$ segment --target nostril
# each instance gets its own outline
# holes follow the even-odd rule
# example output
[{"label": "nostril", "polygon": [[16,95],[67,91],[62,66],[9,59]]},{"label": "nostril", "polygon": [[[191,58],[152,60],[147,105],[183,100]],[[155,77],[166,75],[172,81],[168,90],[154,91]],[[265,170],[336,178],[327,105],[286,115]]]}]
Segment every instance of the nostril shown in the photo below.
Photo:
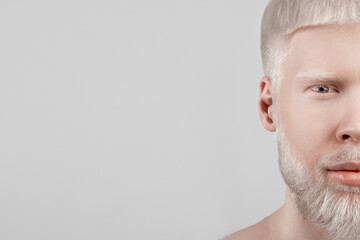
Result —
[{"label": "nostril", "polygon": [[351,137],[347,134],[345,134],[342,136],[343,140],[346,140],[350,138]]}]

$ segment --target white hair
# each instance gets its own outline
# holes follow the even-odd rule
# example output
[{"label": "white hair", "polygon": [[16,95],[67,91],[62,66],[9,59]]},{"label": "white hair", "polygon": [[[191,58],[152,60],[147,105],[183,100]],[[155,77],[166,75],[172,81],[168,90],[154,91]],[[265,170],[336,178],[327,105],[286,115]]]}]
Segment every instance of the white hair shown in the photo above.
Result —
[{"label": "white hair", "polygon": [[334,24],[343,24],[360,23],[360,0],[271,0],[268,5],[264,13],[261,28],[261,49],[264,73],[269,76],[274,85],[278,87],[282,77],[282,66],[287,56],[288,49],[287,42],[287,37],[293,33],[298,29],[311,26]]}]

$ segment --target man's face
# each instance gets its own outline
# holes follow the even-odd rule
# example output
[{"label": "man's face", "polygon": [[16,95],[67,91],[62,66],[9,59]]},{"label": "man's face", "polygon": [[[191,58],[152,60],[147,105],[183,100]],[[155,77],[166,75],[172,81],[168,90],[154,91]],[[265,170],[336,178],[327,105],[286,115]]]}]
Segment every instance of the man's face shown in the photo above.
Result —
[{"label": "man's face", "polygon": [[[327,26],[313,27],[298,31],[291,37],[289,56],[284,66],[284,77],[280,87],[280,92],[278,98],[278,115],[281,125],[293,151],[299,153],[304,160],[304,164],[307,169],[313,170],[322,155],[339,152],[351,146],[360,146],[360,25],[333,25]],[[360,174],[335,173],[331,171],[327,176],[339,184],[350,186],[360,187]]]},{"label": "man's face", "polygon": [[290,51],[284,66],[283,77],[276,103],[279,135],[280,167],[285,180],[288,185],[297,206],[305,218],[326,229],[333,235],[343,239],[352,239],[360,234],[360,171],[360,144],[360,24],[352,25],[337,25],[313,27],[299,30],[291,37],[289,45]]}]

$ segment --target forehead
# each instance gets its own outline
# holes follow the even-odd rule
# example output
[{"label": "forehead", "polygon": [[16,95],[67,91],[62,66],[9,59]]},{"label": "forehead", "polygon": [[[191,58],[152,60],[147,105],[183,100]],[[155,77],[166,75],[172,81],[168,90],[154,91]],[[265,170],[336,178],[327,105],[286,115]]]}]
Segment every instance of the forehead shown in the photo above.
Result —
[{"label": "forehead", "polygon": [[356,73],[360,77],[360,24],[348,24],[346,25],[332,25],[309,27],[297,30],[296,32],[289,36],[288,46],[289,50],[288,57],[284,65],[284,70],[285,78],[291,78],[300,72],[312,71],[318,69],[330,72],[334,72],[343,76],[350,73],[353,77]]}]

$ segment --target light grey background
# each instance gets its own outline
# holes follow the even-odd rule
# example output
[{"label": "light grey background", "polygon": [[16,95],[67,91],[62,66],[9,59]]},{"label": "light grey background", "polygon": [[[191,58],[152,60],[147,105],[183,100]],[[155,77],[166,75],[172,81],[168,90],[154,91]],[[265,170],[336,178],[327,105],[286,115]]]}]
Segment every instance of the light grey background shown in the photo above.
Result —
[{"label": "light grey background", "polygon": [[259,45],[261,16],[267,1],[240,0],[137,0],[101,0],[17,1],[1,0],[0,8],[0,240],[102,239],[154,239],[158,240],[217,239],[234,231],[255,223],[282,205],[285,188],[277,168],[277,154],[275,134],[264,131],[258,118],[257,101],[262,73]]}]

